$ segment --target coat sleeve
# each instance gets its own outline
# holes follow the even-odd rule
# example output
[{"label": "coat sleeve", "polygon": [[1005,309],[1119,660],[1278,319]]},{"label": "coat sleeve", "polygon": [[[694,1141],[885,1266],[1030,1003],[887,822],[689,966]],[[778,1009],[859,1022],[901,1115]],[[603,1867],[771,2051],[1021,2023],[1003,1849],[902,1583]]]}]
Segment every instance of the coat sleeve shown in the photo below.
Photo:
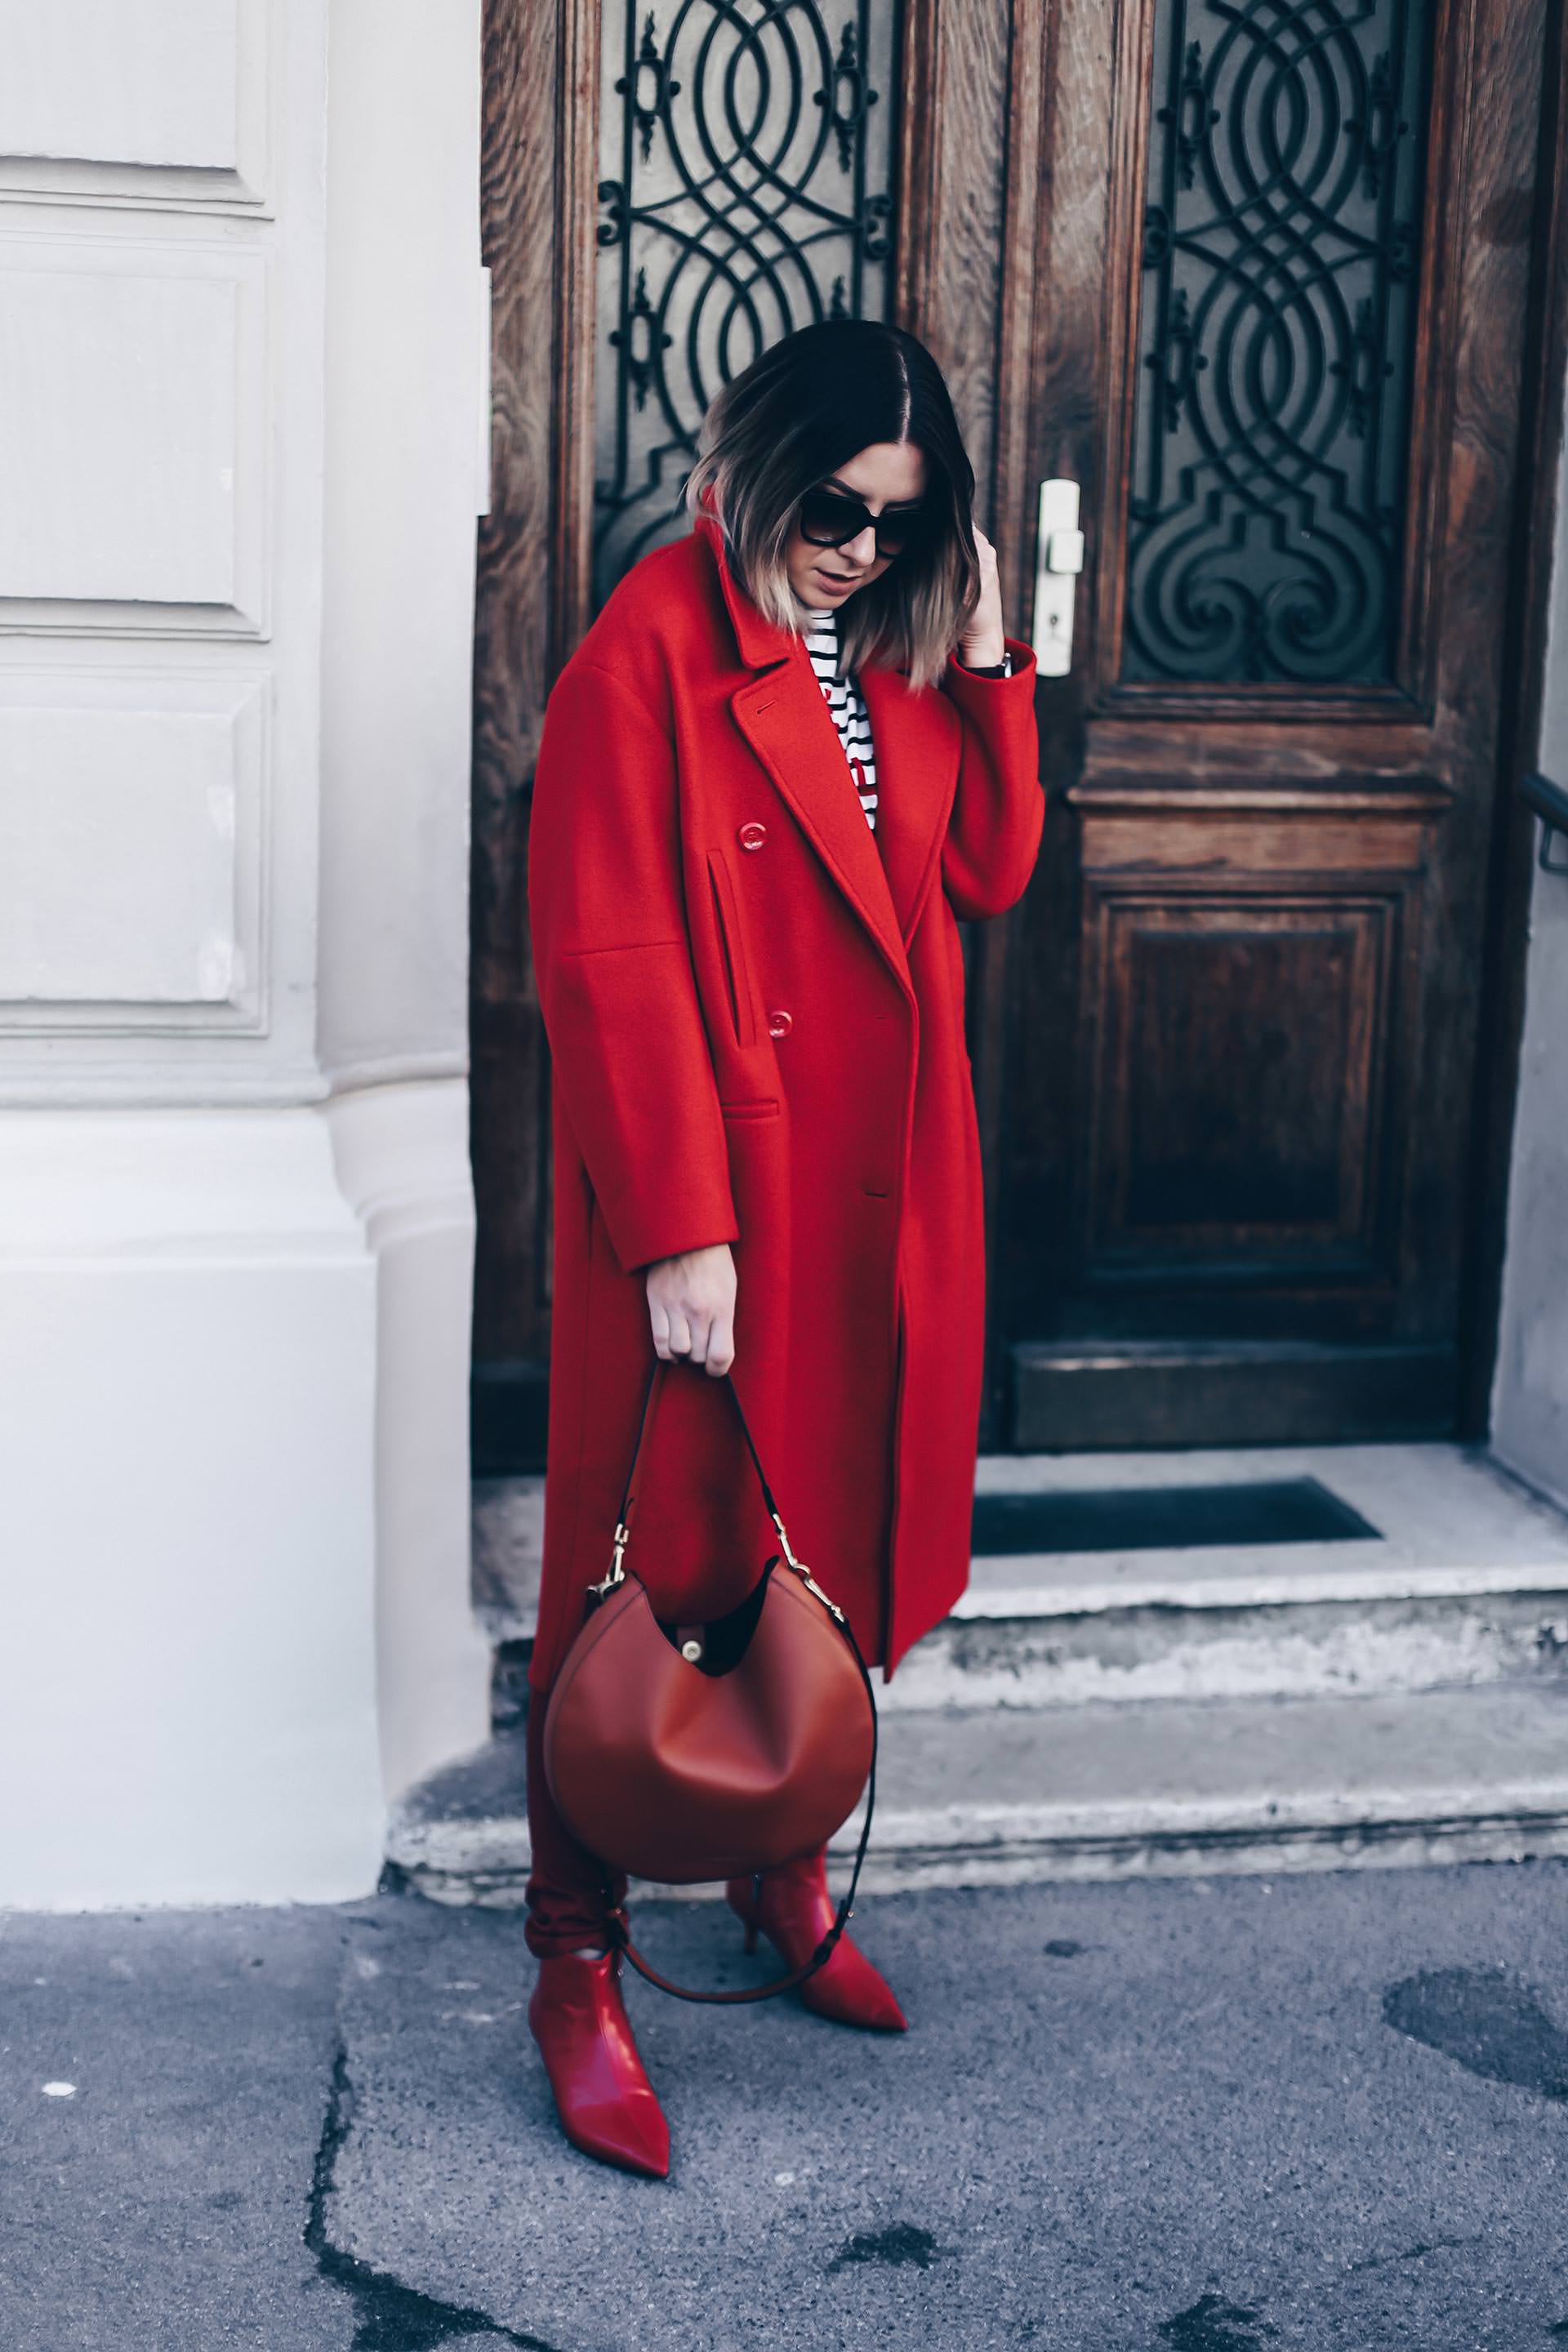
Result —
[{"label": "coat sleeve", "polygon": [[1038,738],[1035,712],[1036,659],[1026,642],[1009,636],[1004,640],[1013,658],[1013,676],[1000,679],[978,677],[950,660],[941,684],[959,709],[962,727],[959,776],[942,856],[942,882],[956,916],[966,920],[997,915],[1020,898],[1034,869],[1043,830],[1045,802],[1038,772]]},{"label": "coat sleeve", "polygon": [[575,659],[561,674],[547,704],[530,814],[528,899],[536,986],[558,1086],[615,1253],[627,1273],[669,1255],[740,1238],[717,1086],[692,966],[681,869],[675,753],[666,730],[614,673]]}]

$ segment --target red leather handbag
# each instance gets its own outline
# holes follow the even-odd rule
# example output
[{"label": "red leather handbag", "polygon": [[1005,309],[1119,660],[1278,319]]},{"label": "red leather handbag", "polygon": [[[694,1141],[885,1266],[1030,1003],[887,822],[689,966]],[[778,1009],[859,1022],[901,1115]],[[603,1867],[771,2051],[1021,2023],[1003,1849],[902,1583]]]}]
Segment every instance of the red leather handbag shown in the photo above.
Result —
[{"label": "red leather handbag", "polygon": [[657,1619],[646,1586],[626,1565],[637,1473],[656,1382],[669,1360],[654,1360],[605,1577],[587,1588],[585,1618],[548,1694],[542,1745],[546,1777],[556,1807],[576,1840],[611,1869],[665,1883],[689,1884],[747,1875],[817,1851],[851,1814],[864,1788],[868,1802],[850,1885],[828,1933],[806,1966],[763,1987],[720,1993],[691,1992],[667,1980],[637,1953],[619,1911],[610,1914],[626,1958],[651,1982],[682,1998],[730,2003],[763,1999],[799,1983],[826,1960],[848,1923],[869,1836],[875,1790],[877,1714],[870,1679],[848,1622],[794,1553],[731,1377],[725,1377],[782,1549],[769,1557],[750,1593],[733,1611],[704,1623],[672,1623]]}]

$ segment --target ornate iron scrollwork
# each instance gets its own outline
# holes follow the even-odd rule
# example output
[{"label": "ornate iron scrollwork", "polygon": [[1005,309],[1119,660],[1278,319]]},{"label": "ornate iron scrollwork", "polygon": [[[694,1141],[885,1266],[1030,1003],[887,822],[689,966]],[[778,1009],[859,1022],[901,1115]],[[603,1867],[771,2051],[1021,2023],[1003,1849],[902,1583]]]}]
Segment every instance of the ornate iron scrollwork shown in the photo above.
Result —
[{"label": "ornate iron scrollwork", "polygon": [[629,3],[605,11],[600,185],[595,589],[597,604],[641,552],[686,526],[678,500],[704,411],[714,392],[780,335],[826,315],[886,316],[889,294],[899,10],[896,0],[848,0],[841,14],[804,0],[670,0],[664,13]]},{"label": "ornate iron scrollwork", "polygon": [[1154,121],[1145,215],[1133,475],[1130,497],[1123,674],[1130,681],[1382,685],[1393,680],[1406,499],[1416,275],[1431,36],[1427,0],[1158,0]]}]

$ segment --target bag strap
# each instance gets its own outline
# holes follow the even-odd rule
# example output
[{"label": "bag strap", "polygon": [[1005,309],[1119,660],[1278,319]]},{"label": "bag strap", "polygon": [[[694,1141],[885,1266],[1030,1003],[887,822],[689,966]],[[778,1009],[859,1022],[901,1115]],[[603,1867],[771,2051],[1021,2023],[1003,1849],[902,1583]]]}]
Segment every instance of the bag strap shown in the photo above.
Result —
[{"label": "bag strap", "polygon": [[[874,1692],[868,1669],[847,1614],[828,1598],[794,1553],[744,1414],[731,1374],[721,1375],[734,1402],[767,1507],[780,1538],[786,1565],[830,1615],[850,1646],[865,1691],[872,1722],[872,1751],[864,1818],[849,1885],[831,1926],[809,1960],[802,1967],[761,1987],[721,1991],[688,1990],[668,1979],[645,1960],[632,1941],[625,1907],[609,1901],[610,1874],[605,1874],[607,1918],[614,1948],[622,1952],[638,1974],[665,1992],[686,2000],[709,2005],[740,2005],[768,1999],[799,1985],[827,1961],[848,1925],[868,1844],[874,1810],[879,1724]],[[629,1539],[635,1478],[644,1444],[654,1388],[664,1365],[676,1360],[656,1357],[646,1389],[637,1436],[627,1475],[616,1526],[611,1570],[601,1582],[589,1588],[590,1594],[600,1601],[625,1579],[624,1557]]]},{"label": "bag strap", "polygon": [[[673,1366],[679,1360],[658,1358],[656,1354],[647,1383],[637,1439],[625,1484],[618,1521],[626,1526],[633,1497],[634,1481],[643,1449],[654,1390],[661,1371]],[[733,1402],[770,1515],[777,1518],[776,1506],[741,1402],[731,1370],[721,1375],[703,1374],[706,1379],[721,1378]]]},{"label": "bag strap", "polygon": [[[635,1503],[634,1484],[648,1428],[649,1410],[659,1372],[679,1360],[655,1357],[647,1380],[637,1438],[625,1485],[612,1547],[612,1565],[604,1579],[587,1586],[588,1606],[592,1609],[607,1597],[625,1579],[624,1559],[630,1540],[631,1515]],[[779,1535],[784,1559],[789,1569],[828,1612],[854,1643],[845,1615],[813,1580],[805,1565],[795,1556],[750,1430],[731,1372],[703,1377],[721,1378],[734,1404],[769,1513]],[[856,1655],[864,1675],[865,1670],[857,1647]]]}]

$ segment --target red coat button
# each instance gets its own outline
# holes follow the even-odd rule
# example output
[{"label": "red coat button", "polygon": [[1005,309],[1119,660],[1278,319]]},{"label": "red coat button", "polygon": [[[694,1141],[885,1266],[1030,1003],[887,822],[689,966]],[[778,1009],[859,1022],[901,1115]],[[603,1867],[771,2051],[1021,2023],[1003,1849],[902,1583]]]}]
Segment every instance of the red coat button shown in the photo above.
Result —
[{"label": "red coat button", "polygon": [[787,1010],[774,1009],[768,1013],[768,1025],[770,1037],[781,1038],[788,1034],[793,1025],[792,1017]]},{"label": "red coat button", "polygon": [[751,821],[741,825],[738,829],[738,838],[742,848],[749,851],[760,849],[766,838],[766,827],[762,822]]}]

